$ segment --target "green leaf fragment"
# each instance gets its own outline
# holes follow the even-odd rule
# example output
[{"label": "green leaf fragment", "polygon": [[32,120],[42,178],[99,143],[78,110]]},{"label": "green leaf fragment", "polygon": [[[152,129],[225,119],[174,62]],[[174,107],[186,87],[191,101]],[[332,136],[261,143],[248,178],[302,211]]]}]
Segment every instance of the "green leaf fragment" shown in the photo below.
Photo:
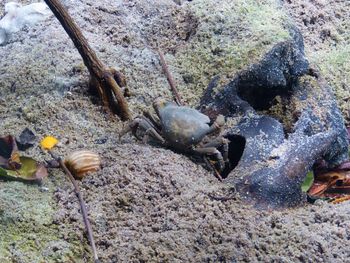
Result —
[{"label": "green leaf fragment", "polygon": [[301,186],[301,187],[302,192],[307,192],[309,190],[313,183],[314,179],[314,175],[312,171],[309,171],[306,176]]},{"label": "green leaf fragment", "polygon": [[0,177],[7,176],[7,171],[4,169],[0,167]]},{"label": "green leaf fragment", "polygon": [[0,169],[0,176],[5,178],[21,180],[30,181],[40,180],[44,177],[47,176],[47,172],[46,168],[42,165],[38,164],[37,161],[29,157],[20,157],[20,160],[22,164],[21,168],[17,170],[8,170],[1,168]]}]

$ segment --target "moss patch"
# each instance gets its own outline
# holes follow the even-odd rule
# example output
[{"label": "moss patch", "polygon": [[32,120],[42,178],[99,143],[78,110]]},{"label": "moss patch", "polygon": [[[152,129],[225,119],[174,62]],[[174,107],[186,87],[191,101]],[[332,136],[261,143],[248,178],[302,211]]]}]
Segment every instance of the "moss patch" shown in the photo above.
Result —
[{"label": "moss patch", "polygon": [[[19,182],[0,182],[0,249],[0,262],[81,262],[83,250],[78,235],[73,230],[71,235],[64,236],[64,233],[60,229],[60,225],[54,223],[54,217],[58,210],[53,198],[53,191],[51,191],[37,185],[30,185]],[[52,182],[47,182],[48,189],[54,188]]]},{"label": "moss patch", "polygon": [[248,1],[244,0],[234,1],[221,1],[219,5],[216,1],[212,0],[210,1],[199,1],[193,2],[188,6],[198,18],[198,26],[196,34],[185,48],[181,49],[176,56],[176,63],[183,80],[182,87],[180,87],[181,93],[187,100],[190,105],[195,105],[198,101],[203,91],[207,86],[211,78],[217,75],[222,76],[221,85],[225,83],[233,77],[236,72],[259,60],[273,45],[290,37],[285,25],[288,20],[278,4],[273,0]]},{"label": "moss patch", "polygon": [[350,126],[350,62],[350,45],[343,45],[333,49],[324,51],[320,51],[315,53],[311,56],[311,61],[320,67],[322,73],[333,88],[340,108],[342,112],[345,117],[347,126]]},{"label": "moss patch", "polygon": [[350,123],[350,66],[349,62],[350,56],[350,15],[348,11],[350,7],[350,1],[339,1],[335,4],[329,5],[327,1],[298,0],[292,1],[284,1],[284,5],[291,15],[302,32],[305,42],[305,48],[307,56],[311,62],[320,68],[323,75],[332,86],[341,110],[349,127]]}]

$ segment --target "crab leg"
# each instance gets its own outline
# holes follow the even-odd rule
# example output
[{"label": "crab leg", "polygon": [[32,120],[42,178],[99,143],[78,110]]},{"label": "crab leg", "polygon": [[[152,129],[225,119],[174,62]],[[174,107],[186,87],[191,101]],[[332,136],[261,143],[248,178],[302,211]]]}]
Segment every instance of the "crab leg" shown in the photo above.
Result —
[{"label": "crab leg", "polygon": [[151,128],[154,128],[152,124],[148,120],[141,116],[136,118],[132,121],[120,132],[119,137],[120,138],[126,134],[127,133],[131,131],[134,136],[138,139],[141,140],[141,138],[137,135],[137,131],[140,127],[141,128],[146,131]]},{"label": "crab leg", "polygon": [[215,177],[221,181],[223,181],[223,177],[222,179],[221,175],[214,166],[209,160],[207,156],[203,156],[203,159],[209,169],[210,167],[212,171],[213,172]]},{"label": "crab leg", "polygon": [[125,129],[124,127],[123,129],[119,134],[119,139],[121,139],[121,137],[122,137],[127,133],[131,131],[136,137],[136,131],[139,125],[141,120],[140,118],[136,118],[136,119],[126,125]]},{"label": "crab leg", "polygon": [[223,152],[222,157],[223,155],[223,160],[225,163],[228,162],[228,145],[230,141],[228,139],[221,136],[218,137],[209,142],[204,144],[201,148],[215,147],[216,148],[222,146],[223,146]]},{"label": "crab leg", "polygon": [[[138,117],[133,121],[128,124],[126,128],[123,129],[120,133],[119,138],[120,138],[124,135],[130,131],[131,131],[136,138],[143,141],[144,143],[148,142],[150,136],[155,139],[159,141],[161,144],[165,144],[165,141],[153,125],[153,123],[147,119],[143,117]],[[142,138],[137,134],[137,130],[141,129],[145,131],[144,136],[143,134]]]},{"label": "crab leg", "polygon": [[148,128],[145,133],[142,140],[145,144],[146,143],[149,141],[149,137],[151,137],[157,140],[162,144],[165,144],[165,141],[163,137],[153,128]]},{"label": "crab leg", "polygon": [[192,149],[197,153],[203,155],[214,155],[216,160],[219,162],[219,168],[221,172],[224,169],[225,165],[223,157],[220,151],[219,151],[214,147],[199,147]]},{"label": "crab leg", "polygon": [[160,123],[159,122],[159,121],[155,115],[150,113],[151,112],[145,111],[144,114],[145,118],[149,120],[152,124],[158,133],[160,133],[161,127]]}]

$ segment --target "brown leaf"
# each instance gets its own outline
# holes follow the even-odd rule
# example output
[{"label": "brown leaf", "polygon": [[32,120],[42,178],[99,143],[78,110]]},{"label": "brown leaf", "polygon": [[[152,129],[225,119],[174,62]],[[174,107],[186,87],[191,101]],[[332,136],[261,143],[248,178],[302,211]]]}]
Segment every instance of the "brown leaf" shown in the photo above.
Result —
[{"label": "brown leaf", "polygon": [[18,149],[15,138],[13,136],[9,135],[4,137],[0,137],[0,167],[7,169],[15,170],[20,169],[21,165],[20,158],[18,151]]}]

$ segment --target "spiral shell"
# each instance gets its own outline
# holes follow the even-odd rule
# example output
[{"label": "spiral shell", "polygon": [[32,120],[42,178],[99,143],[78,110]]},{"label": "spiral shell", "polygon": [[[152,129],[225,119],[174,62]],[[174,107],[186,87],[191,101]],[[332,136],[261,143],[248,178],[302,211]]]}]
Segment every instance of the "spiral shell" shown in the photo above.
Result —
[{"label": "spiral shell", "polygon": [[65,158],[64,162],[67,167],[74,176],[79,179],[82,179],[87,172],[98,171],[101,167],[101,161],[99,155],[91,151],[85,150],[79,150],[81,151],[77,151],[73,152]]}]

